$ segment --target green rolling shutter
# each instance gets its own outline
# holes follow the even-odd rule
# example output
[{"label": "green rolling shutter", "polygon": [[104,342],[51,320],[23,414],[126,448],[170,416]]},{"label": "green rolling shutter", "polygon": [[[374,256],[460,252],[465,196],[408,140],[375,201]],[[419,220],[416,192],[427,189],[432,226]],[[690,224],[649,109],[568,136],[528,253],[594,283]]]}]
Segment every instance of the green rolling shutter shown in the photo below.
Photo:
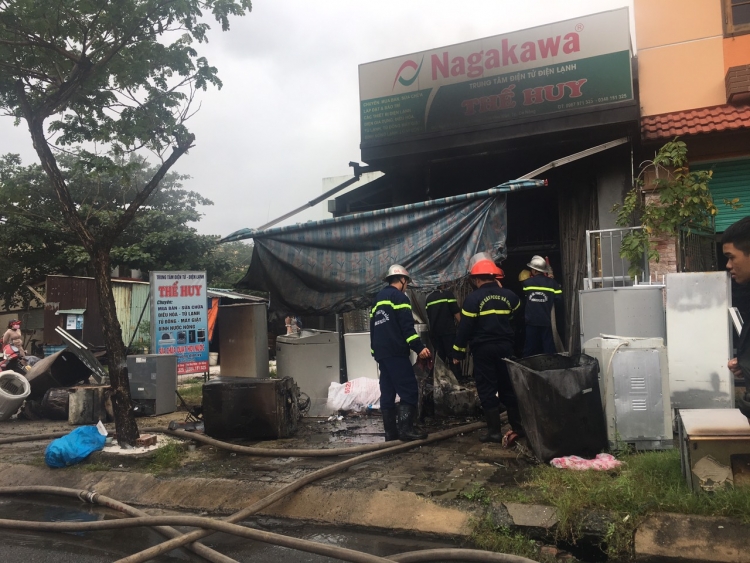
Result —
[{"label": "green rolling shutter", "polygon": [[[731,224],[744,217],[750,215],[750,159],[746,159],[727,160],[712,162],[702,162],[698,164],[691,165],[690,169],[696,171],[713,169],[713,175],[709,187],[718,211],[716,218],[716,233],[724,232]],[[738,209],[734,210],[724,204],[724,199],[731,200],[738,197],[742,206]]]}]

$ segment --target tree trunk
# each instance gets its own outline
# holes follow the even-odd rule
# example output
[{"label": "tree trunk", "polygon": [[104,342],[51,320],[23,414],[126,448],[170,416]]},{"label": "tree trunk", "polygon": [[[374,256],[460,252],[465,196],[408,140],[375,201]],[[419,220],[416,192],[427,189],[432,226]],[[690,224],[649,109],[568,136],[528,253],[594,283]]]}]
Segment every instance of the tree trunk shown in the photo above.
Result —
[{"label": "tree trunk", "polygon": [[116,307],[112,289],[112,283],[110,275],[110,257],[107,249],[96,247],[91,257],[95,274],[95,280],[98,297],[104,340],[107,353],[110,381],[112,392],[113,407],[118,443],[122,446],[134,446],[139,433],[132,406],[126,363],[125,349],[122,339],[121,327],[116,315]]}]

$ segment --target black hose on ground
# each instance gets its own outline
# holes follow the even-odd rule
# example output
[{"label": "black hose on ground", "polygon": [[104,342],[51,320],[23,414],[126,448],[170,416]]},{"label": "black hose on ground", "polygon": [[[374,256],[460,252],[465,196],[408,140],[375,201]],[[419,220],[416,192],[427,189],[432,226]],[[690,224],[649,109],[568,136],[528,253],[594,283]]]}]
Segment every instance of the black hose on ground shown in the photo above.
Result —
[{"label": "black hose on ground", "polygon": [[[148,517],[148,514],[136,508],[101,494],[84,490],[50,486],[17,486],[15,487],[0,487],[0,495],[7,494],[46,494],[76,498],[85,502],[109,508],[133,517]],[[222,554],[198,542],[184,546],[212,563],[238,563],[237,561]],[[166,526],[158,526],[153,529],[168,538],[180,537],[183,533],[174,528]]]},{"label": "black hose on ground", "polygon": [[413,563],[451,560],[455,561],[491,563],[534,563],[532,560],[522,557],[478,550],[458,549],[437,549],[409,552],[384,558],[349,549],[254,529],[239,525],[204,517],[186,516],[148,516],[114,520],[107,520],[91,522],[35,522],[0,519],[0,528],[5,528],[29,531],[66,532],[92,531],[147,526],[159,526],[174,525],[206,528],[262,542],[334,558],[355,563]]},{"label": "black hose on ground", "polygon": [[[424,440],[403,443],[378,451],[365,454],[338,462],[330,466],[315,471],[285,486],[250,506],[228,517],[225,521],[234,523],[239,522],[269,506],[293,492],[313,482],[327,477],[354,465],[375,459],[382,456],[400,452],[465,433],[484,427],[485,423],[474,423],[431,434]],[[115,563],[141,563],[168,552],[187,543],[193,542],[213,533],[205,530],[197,530],[173,539],[120,560]]]}]

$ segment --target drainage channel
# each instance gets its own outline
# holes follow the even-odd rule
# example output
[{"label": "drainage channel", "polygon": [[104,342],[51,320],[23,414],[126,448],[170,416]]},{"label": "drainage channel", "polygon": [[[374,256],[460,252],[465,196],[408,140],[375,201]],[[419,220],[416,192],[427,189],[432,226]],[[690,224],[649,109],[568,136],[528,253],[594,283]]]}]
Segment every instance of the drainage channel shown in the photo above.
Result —
[{"label": "drainage channel", "polygon": [[[10,562],[31,561],[38,563],[108,563],[162,542],[162,536],[148,528],[69,533],[23,532],[4,529],[2,542],[3,560]],[[254,527],[286,535],[382,556],[416,550],[458,547],[450,542],[380,534],[364,531],[356,531],[310,525],[274,519],[258,518],[244,524]],[[52,496],[37,495],[32,498],[0,498],[0,519],[58,522],[86,522],[122,517],[121,513],[109,509]],[[206,545],[238,561],[252,561],[256,563],[331,563],[338,560],[223,534],[215,534],[201,541]],[[169,554],[160,556],[152,561],[165,563],[205,561],[195,555],[183,550],[176,550]]]}]

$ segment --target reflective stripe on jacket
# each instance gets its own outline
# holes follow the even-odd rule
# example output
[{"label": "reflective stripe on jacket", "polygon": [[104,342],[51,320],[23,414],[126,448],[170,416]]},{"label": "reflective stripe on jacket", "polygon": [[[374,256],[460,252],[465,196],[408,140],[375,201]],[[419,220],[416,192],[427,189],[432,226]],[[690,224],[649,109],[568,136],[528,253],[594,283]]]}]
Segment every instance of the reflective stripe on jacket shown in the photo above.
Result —
[{"label": "reflective stripe on jacket", "polygon": [[514,343],[515,332],[513,324],[513,316],[520,306],[520,299],[512,291],[498,286],[494,283],[487,283],[469,294],[464,302],[461,312],[461,318],[452,354],[453,358],[462,359],[466,356],[467,344],[476,347],[488,342],[504,341]]},{"label": "reflective stripe on jacket", "polygon": [[408,357],[411,349],[418,353],[425,347],[414,329],[414,321],[409,300],[405,294],[394,287],[389,285],[378,293],[370,313],[371,351],[376,361],[389,357]]}]

